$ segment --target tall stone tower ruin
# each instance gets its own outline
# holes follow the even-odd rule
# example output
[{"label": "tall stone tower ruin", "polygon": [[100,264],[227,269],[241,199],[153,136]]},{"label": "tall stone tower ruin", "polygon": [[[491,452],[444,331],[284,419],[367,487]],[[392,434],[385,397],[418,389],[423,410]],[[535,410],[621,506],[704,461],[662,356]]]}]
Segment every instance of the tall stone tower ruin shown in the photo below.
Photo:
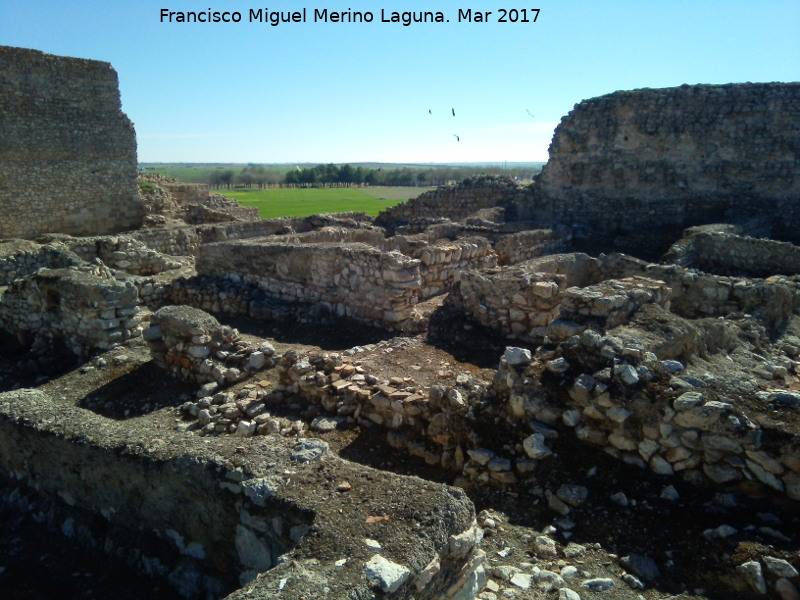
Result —
[{"label": "tall stone tower ruin", "polygon": [[33,50],[0,46],[0,215],[0,237],[30,238],[46,232],[58,232],[76,235],[106,234],[136,228],[141,224],[144,209],[137,188],[137,162],[135,133],[131,122],[121,109],[117,74],[110,64],[98,61],[56,56]]}]

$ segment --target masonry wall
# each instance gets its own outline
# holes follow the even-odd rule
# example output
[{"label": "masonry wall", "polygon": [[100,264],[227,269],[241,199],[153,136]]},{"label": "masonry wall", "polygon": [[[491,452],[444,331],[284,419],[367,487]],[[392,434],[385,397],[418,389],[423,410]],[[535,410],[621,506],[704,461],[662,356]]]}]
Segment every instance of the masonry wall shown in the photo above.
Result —
[{"label": "masonry wall", "polygon": [[776,235],[795,240],[800,219],[800,175],[800,83],[701,85],[617,92],[578,103],[556,129],[550,149],[550,157],[537,182],[538,199],[532,194],[520,208],[521,213],[568,222],[608,235],[659,227],[681,227],[763,214],[771,215]]},{"label": "masonry wall", "polygon": [[32,50],[0,46],[0,179],[0,213],[14,216],[0,221],[0,237],[30,238],[44,232],[58,232],[82,235],[115,232],[138,227],[142,221],[143,209],[137,186],[137,162],[135,133],[131,122],[121,110],[117,74],[108,63],[88,60],[55,56]]},{"label": "masonry wall", "polygon": [[118,281],[101,270],[80,270],[74,269],[43,269],[31,276],[14,281],[5,292],[0,308],[0,324],[35,352],[47,352],[61,342],[77,356],[85,357],[97,350],[105,350],[128,339],[141,335],[137,290],[133,285]]},{"label": "masonry wall", "polygon": [[691,235],[674,244],[665,257],[665,262],[671,262],[690,268],[694,267],[707,272],[722,274],[761,276],[769,276],[774,274],[793,275],[800,274],[800,247],[784,242],[744,237],[724,232],[704,232]]},{"label": "masonry wall", "polygon": [[323,243],[293,244],[270,242],[256,239],[206,244],[200,247],[196,260],[197,274],[229,279],[247,285],[255,285],[269,296],[281,302],[309,304],[329,311],[334,314],[389,328],[405,330],[414,327],[414,307],[419,298],[421,287],[419,261],[405,256],[399,252],[384,252],[361,243]]},{"label": "masonry wall", "polygon": [[390,233],[394,233],[395,229],[419,219],[448,219],[457,221],[465,218],[479,210],[500,206],[510,206],[515,196],[522,188],[508,178],[488,177],[481,177],[466,180],[456,185],[443,186],[408,201],[383,210],[375,220],[375,224],[386,228]]}]

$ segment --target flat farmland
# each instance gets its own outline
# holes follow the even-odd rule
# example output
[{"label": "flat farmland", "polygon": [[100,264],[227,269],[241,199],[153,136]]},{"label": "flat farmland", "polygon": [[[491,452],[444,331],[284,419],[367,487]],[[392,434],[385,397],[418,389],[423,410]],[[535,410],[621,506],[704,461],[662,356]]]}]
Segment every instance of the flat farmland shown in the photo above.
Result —
[{"label": "flat farmland", "polygon": [[376,187],[342,188],[279,188],[256,190],[215,190],[215,192],[235,199],[244,206],[259,208],[261,219],[293,216],[302,217],[325,213],[362,212],[375,217],[381,210],[417,196],[433,188],[427,187]]}]

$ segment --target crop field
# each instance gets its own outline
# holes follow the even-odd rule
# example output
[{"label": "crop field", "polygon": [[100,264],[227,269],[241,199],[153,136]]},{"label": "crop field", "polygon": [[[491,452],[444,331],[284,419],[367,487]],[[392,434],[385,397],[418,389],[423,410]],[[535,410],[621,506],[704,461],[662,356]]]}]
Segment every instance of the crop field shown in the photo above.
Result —
[{"label": "crop field", "polygon": [[376,186],[359,188],[304,188],[300,189],[278,188],[259,190],[216,190],[216,192],[235,199],[244,206],[259,208],[261,219],[268,219],[287,216],[302,217],[325,213],[362,212],[375,217],[381,210],[417,196],[433,188],[423,187],[388,187]]}]

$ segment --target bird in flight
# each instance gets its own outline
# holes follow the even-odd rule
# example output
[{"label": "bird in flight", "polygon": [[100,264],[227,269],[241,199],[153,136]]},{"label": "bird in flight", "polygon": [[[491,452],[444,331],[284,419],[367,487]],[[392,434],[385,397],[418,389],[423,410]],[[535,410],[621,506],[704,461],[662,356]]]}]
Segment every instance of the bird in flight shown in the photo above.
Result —
[{"label": "bird in flight", "polygon": [[460,142],[460,137],[458,135],[454,134],[453,134],[456,139],[456,140]]},{"label": "bird in flight", "polygon": [[526,109],[527,114],[532,117],[534,117],[534,115],[529,111],[531,110]]},{"label": "bird in flight", "polygon": [[432,114],[432,110],[430,109],[429,108],[428,112],[431,116]]},{"label": "bird in flight", "polygon": [[451,109],[452,113],[452,116],[456,117],[455,116],[455,112],[454,108]]}]

